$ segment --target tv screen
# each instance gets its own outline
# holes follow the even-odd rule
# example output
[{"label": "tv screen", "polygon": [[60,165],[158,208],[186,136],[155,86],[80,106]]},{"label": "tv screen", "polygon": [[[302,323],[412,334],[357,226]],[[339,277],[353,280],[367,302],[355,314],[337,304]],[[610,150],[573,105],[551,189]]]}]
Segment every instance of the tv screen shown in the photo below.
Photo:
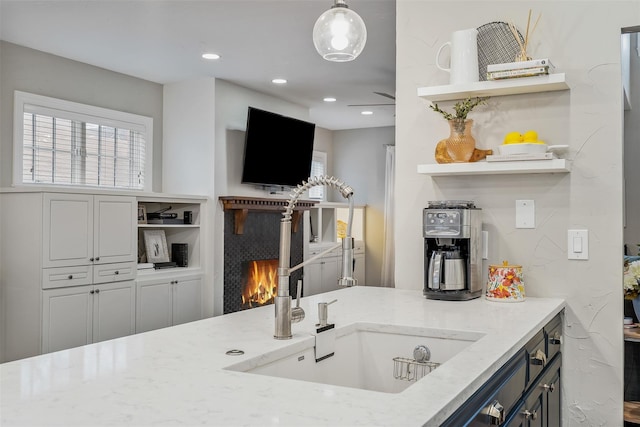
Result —
[{"label": "tv screen", "polygon": [[315,128],[315,124],[255,108],[249,106],[245,138],[244,157],[242,179],[242,183],[294,187],[309,177],[312,159]]}]

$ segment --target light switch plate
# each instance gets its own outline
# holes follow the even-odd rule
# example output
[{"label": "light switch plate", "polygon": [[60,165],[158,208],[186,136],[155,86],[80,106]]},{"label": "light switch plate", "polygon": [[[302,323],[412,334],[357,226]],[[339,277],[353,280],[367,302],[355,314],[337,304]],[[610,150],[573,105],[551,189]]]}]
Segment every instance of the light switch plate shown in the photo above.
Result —
[{"label": "light switch plate", "polygon": [[568,246],[567,244],[568,259],[573,260],[588,260],[589,256],[588,249],[588,230],[568,230]]},{"label": "light switch plate", "polygon": [[516,228],[535,228],[535,209],[534,200],[516,200]]}]

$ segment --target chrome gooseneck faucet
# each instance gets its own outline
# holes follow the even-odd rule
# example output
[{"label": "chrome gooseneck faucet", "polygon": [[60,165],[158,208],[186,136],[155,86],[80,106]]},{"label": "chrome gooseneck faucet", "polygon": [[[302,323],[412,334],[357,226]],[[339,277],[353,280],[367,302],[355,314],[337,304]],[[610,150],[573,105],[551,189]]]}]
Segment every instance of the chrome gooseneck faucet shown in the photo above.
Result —
[{"label": "chrome gooseneck faucet", "polygon": [[[324,176],[312,177],[295,188],[290,195],[280,226],[280,239],[277,295],[275,299],[275,339],[288,339],[292,338],[291,323],[301,321],[304,317],[304,311],[298,306],[292,309],[291,305],[292,299],[289,293],[289,281],[291,273],[340,246],[342,246],[342,261],[341,276],[337,283],[341,286],[353,286],[357,284],[357,280],[353,278],[353,258],[354,240],[351,236],[351,230],[353,214],[353,191],[351,187],[336,178]],[[349,213],[346,237],[342,239],[342,242],[303,262],[294,267],[290,267],[291,225],[291,217],[296,203],[301,195],[312,187],[322,185],[331,187],[340,191],[341,195],[349,201]],[[301,293],[298,289],[298,299]]]}]

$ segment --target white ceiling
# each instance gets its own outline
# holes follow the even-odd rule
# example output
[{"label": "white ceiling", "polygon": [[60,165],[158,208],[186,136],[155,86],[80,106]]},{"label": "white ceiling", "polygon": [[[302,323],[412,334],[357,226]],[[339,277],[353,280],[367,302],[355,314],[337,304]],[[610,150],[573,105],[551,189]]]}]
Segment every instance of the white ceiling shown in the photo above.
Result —
[{"label": "white ceiling", "polygon": [[[313,26],[318,16],[333,4],[332,0],[80,0],[0,0],[0,37],[6,41],[162,84],[206,77],[215,77],[310,108],[310,119],[321,127],[334,130],[394,125],[394,106],[373,106],[368,109],[375,113],[371,116],[361,116],[361,108],[347,106],[351,104],[386,104],[394,101],[373,92],[379,92],[395,95],[395,0],[347,0],[347,4],[364,19],[368,31],[366,48],[356,60],[344,63],[334,63],[323,60],[316,52],[311,37]],[[214,62],[202,60],[201,54],[207,51],[217,52],[222,58]],[[277,86],[270,82],[275,77],[288,78],[288,85]],[[329,104],[321,101],[326,96],[335,96],[339,101]]]}]

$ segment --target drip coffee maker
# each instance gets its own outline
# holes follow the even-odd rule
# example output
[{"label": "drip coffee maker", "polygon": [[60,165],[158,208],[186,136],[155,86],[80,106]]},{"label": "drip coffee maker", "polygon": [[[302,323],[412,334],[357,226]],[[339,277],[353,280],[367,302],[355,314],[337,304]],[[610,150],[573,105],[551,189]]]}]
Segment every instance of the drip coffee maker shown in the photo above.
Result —
[{"label": "drip coffee maker", "polygon": [[429,299],[454,300],[467,300],[479,297],[482,293],[481,220],[481,209],[477,208],[473,201],[450,200],[443,201],[430,201],[423,212],[424,259],[425,273],[423,295]]}]

